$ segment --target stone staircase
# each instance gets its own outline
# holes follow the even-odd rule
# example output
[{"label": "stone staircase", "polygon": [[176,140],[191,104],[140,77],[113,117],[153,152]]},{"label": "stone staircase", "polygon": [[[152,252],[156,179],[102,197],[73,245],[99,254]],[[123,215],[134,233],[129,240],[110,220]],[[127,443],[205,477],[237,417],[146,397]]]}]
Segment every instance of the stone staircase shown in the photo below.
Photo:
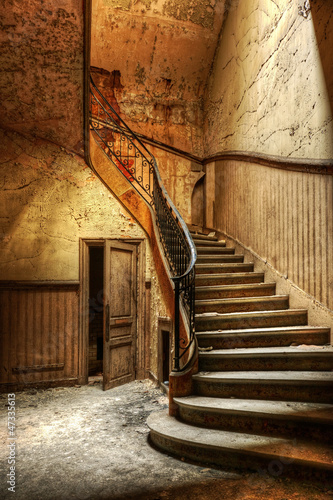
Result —
[{"label": "stone staircase", "polygon": [[289,308],[289,296],[275,294],[275,283],[264,283],[264,274],[255,272],[253,263],[243,263],[244,255],[236,255],[235,250],[213,236],[193,234],[198,256],[196,268],[196,334],[199,346],[199,373],[193,375],[194,395],[174,398],[180,410],[177,418],[169,416],[167,412],[152,414],[148,420],[151,442],[166,452],[193,460],[225,467],[240,468],[244,467],[274,476],[289,473],[303,474],[307,477],[318,477],[329,482],[333,475],[333,348],[329,344],[330,328],[307,326],[307,310]]}]

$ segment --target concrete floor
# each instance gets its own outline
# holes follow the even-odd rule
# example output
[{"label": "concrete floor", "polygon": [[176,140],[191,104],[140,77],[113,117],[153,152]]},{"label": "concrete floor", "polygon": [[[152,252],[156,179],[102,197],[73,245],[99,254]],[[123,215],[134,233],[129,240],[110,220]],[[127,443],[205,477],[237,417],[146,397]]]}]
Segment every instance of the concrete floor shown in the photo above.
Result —
[{"label": "concrete floor", "polygon": [[1,447],[0,458],[0,499],[14,498],[18,500],[97,500],[101,499],[184,500],[200,499],[205,500],[236,500],[249,499],[302,500],[333,499],[333,492],[323,485],[306,484],[283,477],[276,478],[257,473],[239,473],[191,464],[163,454],[151,447],[148,441],[148,429],[145,422],[148,415],[167,406],[167,397],[149,381],[135,382],[106,392],[102,391],[100,383],[96,381],[90,385],[71,388],[59,388],[40,391],[32,390],[16,393],[16,404],[15,493],[8,491],[7,476],[9,472],[8,455],[9,432],[7,427],[8,409],[8,395],[1,395],[0,434]]}]

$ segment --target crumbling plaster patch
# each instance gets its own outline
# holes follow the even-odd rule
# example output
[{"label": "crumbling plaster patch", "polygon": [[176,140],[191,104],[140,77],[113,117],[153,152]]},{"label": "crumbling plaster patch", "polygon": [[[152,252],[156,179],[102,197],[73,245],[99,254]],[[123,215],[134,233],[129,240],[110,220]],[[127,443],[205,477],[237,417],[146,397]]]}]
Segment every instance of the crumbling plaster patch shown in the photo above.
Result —
[{"label": "crumbling plaster patch", "polygon": [[[0,241],[2,256],[0,267],[2,279],[29,280],[79,280],[79,238],[146,238],[146,234],[125,208],[119,203],[88,167],[82,159],[66,150],[46,141],[28,138],[13,132],[1,131],[0,150],[2,160],[0,166],[2,173],[1,196]],[[147,245],[147,279],[150,279],[154,267],[149,245]]]},{"label": "crumbling plaster patch", "polygon": [[198,155],[202,155],[203,94],[223,17],[224,0],[210,2],[161,0],[148,2],[134,1],[125,9],[121,8],[117,0],[105,3],[104,0],[95,0],[93,4],[92,29],[92,50],[91,65],[111,72],[115,70],[120,71],[123,88],[115,93],[122,116],[133,130],[178,148]]},{"label": "crumbling plaster patch", "polygon": [[318,10],[314,24],[311,11],[306,10],[306,16],[298,7],[304,7],[304,2],[292,2],[285,0],[278,3],[272,0],[256,0],[252,2],[240,2],[230,11],[225,25],[206,96],[205,117],[205,132],[206,154],[229,150],[243,150],[289,157],[329,159],[333,158],[333,128],[330,98],[326,82],[332,82],[332,67],[324,74],[320,53],[329,50],[332,45],[332,28],[328,31],[330,38],[317,41],[316,30],[325,24],[333,25],[333,13],[327,2],[321,2],[326,7]]},{"label": "crumbling plaster patch", "polygon": [[0,110],[0,125],[39,136],[63,145],[78,152],[82,152],[83,136],[83,3],[70,0],[43,0],[27,0],[23,2],[15,2],[8,0],[2,0],[0,7],[0,25],[1,29],[0,42],[1,57],[0,88],[1,97]]}]

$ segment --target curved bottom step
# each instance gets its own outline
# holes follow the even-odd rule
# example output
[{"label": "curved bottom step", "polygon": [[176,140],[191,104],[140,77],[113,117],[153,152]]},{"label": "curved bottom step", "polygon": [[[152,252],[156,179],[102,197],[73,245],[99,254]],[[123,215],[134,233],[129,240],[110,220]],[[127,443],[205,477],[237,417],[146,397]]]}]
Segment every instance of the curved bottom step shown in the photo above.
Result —
[{"label": "curved bottom step", "polygon": [[333,440],[333,405],[328,404],[261,400],[252,400],[232,398],[212,398],[192,395],[186,397],[174,398],[174,402],[179,406],[179,416],[183,422],[198,426],[254,434],[282,437],[290,437],[318,439],[324,441]]},{"label": "curved bottom step", "polygon": [[324,443],[309,441],[262,436],[243,433],[225,431],[213,429],[204,429],[184,423],[170,416],[164,411],[150,414],[147,421],[150,431],[150,438],[157,447],[166,452],[198,462],[233,468],[245,468],[256,470],[264,468],[273,476],[292,473],[303,474],[307,477],[323,479],[333,485],[333,451],[331,447]]}]

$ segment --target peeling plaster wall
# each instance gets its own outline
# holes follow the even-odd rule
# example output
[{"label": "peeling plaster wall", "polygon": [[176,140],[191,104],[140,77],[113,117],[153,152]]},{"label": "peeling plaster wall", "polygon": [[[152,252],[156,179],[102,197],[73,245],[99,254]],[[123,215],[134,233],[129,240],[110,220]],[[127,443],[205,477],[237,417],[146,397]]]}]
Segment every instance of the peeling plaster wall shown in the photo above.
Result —
[{"label": "peeling plaster wall", "polygon": [[83,150],[83,49],[84,45],[83,32],[84,19],[83,14],[84,2],[75,0],[28,0],[22,1],[0,0],[0,91],[1,95],[0,110],[0,126],[34,134],[62,145],[81,154]]},{"label": "peeling plaster wall", "polygon": [[333,159],[333,128],[332,117],[333,83],[332,49],[333,43],[333,5],[331,0],[282,0],[278,2],[271,0],[255,0],[248,2],[233,0],[225,23],[206,97],[205,108],[206,117],[205,128],[206,155],[233,150],[255,152],[286,157],[326,159]]},{"label": "peeling plaster wall", "polygon": [[202,156],[203,95],[223,18],[224,0],[93,0],[92,35],[92,48],[91,63],[94,67],[106,70],[110,75],[109,83],[104,81],[103,88],[112,87],[114,80],[113,76],[115,71],[120,74],[120,85],[112,89],[122,116],[133,130],[183,150]]},{"label": "peeling plaster wall", "polygon": [[79,238],[146,238],[146,280],[151,282],[151,346],[151,370],[157,375],[158,316],[167,316],[166,308],[146,234],[129,213],[114,197],[79,156],[44,140],[23,136],[18,133],[0,130],[1,179],[0,216],[0,250],[1,254],[0,273],[2,280],[42,280],[75,281],[79,280]]},{"label": "peeling plaster wall", "polygon": [[[141,228],[88,167],[83,160],[76,155],[43,140],[24,137],[14,132],[0,131],[1,176],[3,180],[1,187],[1,223],[0,228],[2,257],[0,265],[2,279],[11,280],[79,280],[79,238],[146,238],[145,232]],[[150,256],[148,269],[152,268]]]}]

